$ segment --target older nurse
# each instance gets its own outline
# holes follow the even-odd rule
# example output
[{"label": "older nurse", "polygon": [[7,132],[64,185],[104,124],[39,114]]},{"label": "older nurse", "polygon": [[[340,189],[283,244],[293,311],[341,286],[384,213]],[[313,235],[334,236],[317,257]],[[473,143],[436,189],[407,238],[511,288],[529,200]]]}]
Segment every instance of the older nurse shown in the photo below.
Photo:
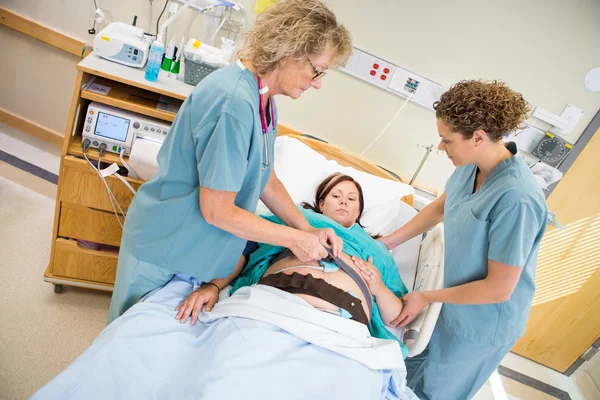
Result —
[{"label": "older nurse", "polygon": [[[217,290],[227,283],[248,240],[290,248],[299,259],[306,261],[327,257],[326,245],[330,245],[338,255],[341,250],[341,241],[330,229],[314,230],[294,205],[288,193],[273,171],[273,152],[277,126],[277,108],[272,96],[283,95],[297,100],[309,88],[319,89],[326,69],[346,61],[351,51],[351,38],[346,28],[339,24],[334,13],[318,0],[284,0],[260,15],[246,37],[239,61],[210,75],[197,86],[183,104],[158,155],[160,170],[152,179],[140,187],[128,211],[121,244],[116,281],[109,313],[109,323],[123,313],[146,293],[167,283],[175,274],[182,273],[195,277],[207,286],[203,290]],[[276,225],[253,215],[260,198],[287,226]]]},{"label": "older nurse", "polygon": [[535,289],[534,278],[539,247],[547,222],[547,210],[544,196],[528,166],[516,155],[514,144],[505,145],[502,137],[517,128],[527,117],[529,106],[519,93],[512,90],[502,82],[462,81],[451,87],[434,106],[440,140],[439,149],[444,151],[457,168],[447,182],[445,193],[397,231],[381,239],[390,249],[444,221],[445,235],[444,290],[414,292],[404,296],[405,308],[392,324],[402,326],[408,323],[429,303],[438,302],[444,303],[427,350],[420,356],[407,360],[408,384],[420,399],[471,399],[493,372],[524,331]]}]

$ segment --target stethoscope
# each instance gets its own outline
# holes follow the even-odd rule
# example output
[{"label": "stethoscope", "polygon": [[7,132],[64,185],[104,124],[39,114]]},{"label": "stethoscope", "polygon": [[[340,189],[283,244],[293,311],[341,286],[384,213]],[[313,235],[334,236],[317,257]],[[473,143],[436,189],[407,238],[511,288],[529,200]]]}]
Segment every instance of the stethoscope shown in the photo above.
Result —
[{"label": "stethoscope", "polygon": [[[270,149],[268,135],[268,126],[266,118],[266,114],[262,95],[268,91],[268,87],[263,87],[262,80],[259,76],[258,81],[259,103],[259,108],[264,145],[263,168],[267,167],[271,164],[270,157]],[[272,97],[269,97],[270,108],[271,116],[271,120],[272,128],[275,129],[275,122],[274,109]]]}]

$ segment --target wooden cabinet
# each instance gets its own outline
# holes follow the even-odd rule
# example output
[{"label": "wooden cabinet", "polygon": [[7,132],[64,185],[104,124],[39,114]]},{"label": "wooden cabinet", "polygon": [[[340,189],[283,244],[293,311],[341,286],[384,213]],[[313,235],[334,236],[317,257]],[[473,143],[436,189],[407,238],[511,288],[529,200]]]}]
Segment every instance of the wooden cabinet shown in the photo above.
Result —
[{"label": "wooden cabinet", "polygon": [[[61,173],[61,187],[59,191],[60,201],[73,204],[77,204],[95,209],[113,212],[113,208],[106,188],[96,173],[85,160],[69,155],[64,158]],[[133,198],[133,193],[119,180],[115,177],[109,176],[106,181],[114,196],[120,208],[126,212]],[[125,178],[136,191],[143,182],[139,180],[130,178]]]},{"label": "wooden cabinet", "polygon": [[86,249],[81,246],[74,240],[58,238],[54,243],[55,251],[53,274],[59,277],[82,280],[94,284],[114,285],[117,266],[118,253],[113,251],[99,251]]},{"label": "wooden cabinet", "polygon": [[63,202],[61,205],[58,235],[62,237],[76,238],[80,240],[115,246],[119,246],[122,234],[121,227],[116,215],[111,212],[95,210],[87,207]]},{"label": "wooden cabinet", "polygon": [[[144,71],[123,66],[97,57],[92,53],[77,66],[78,70],[62,151],[50,261],[44,275],[45,280],[59,285],[66,284],[104,290],[112,290],[116,275],[118,252],[122,234],[121,225],[134,195],[120,180],[112,176],[106,177],[106,185],[84,157],[82,149],[82,138],[83,120],[89,104],[93,101],[163,120],[169,123],[174,120],[176,114],[156,109],[160,96],[166,96],[183,101],[194,87],[178,81],[150,83],[143,79]],[[117,154],[106,152],[102,158],[103,163],[123,165]],[[101,94],[89,89],[86,83],[92,82],[111,88],[107,94]],[[98,150],[89,148],[85,154],[93,164],[98,160]],[[129,183],[136,191],[144,181],[125,177]],[[113,209],[106,186],[111,190],[117,203]],[[93,242],[98,250],[91,250],[88,242]]]}]

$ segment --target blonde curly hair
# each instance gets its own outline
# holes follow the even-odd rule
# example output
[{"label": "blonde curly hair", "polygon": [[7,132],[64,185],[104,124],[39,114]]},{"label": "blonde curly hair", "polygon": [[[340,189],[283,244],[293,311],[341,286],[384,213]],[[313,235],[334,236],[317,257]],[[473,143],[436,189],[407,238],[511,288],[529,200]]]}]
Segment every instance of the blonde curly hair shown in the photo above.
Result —
[{"label": "blonde curly hair", "polygon": [[455,84],[436,101],[433,106],[436,112],[436,117],[440,119],[454,131],[460,133],[467,139],[471,138],[476,130],[482,130],[495,142],[501,140],[503,136],[519,128],[528,116],[530,106],[520,93],[513,91],[502,81],[463,80]]},{"label": "blonde curly hair", "polygon": [[319,0],[282,0],[257,17],[255,25],[246,33],[244,45],[238,54],[239,58],[250,60],[253,64],[260,77],[274,70],[283,59],[288,58],[300,59],[305,58],[310,54],[322,54],[329,50],[333,51],[334,57],[334,66],[345,64],[352,50],[350,33],[343,25],[339,24],[334,13]]}]

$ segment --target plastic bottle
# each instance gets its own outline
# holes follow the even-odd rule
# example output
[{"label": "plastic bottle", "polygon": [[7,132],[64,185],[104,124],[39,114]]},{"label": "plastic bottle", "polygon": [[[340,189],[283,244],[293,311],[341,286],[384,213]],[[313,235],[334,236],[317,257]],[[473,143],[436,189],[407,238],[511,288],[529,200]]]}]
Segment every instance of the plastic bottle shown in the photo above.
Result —
[{"label": "plastic bottle", "polygon": [[171,69],[172,65],[174,61],[175,43],[175,36],[173,36],[168,47],[167,48],[164,59],[163,58],[161,69],[168,75]]},{"label": "plastic bottle", "polygon": [[148,59],[145,75],[145,79],[151,82],[155,82],[158,80],[159,72],[161,67],[164,50],[164,46],[163,39],[160,33],[157,38],[153,43],[151,47]]}]

